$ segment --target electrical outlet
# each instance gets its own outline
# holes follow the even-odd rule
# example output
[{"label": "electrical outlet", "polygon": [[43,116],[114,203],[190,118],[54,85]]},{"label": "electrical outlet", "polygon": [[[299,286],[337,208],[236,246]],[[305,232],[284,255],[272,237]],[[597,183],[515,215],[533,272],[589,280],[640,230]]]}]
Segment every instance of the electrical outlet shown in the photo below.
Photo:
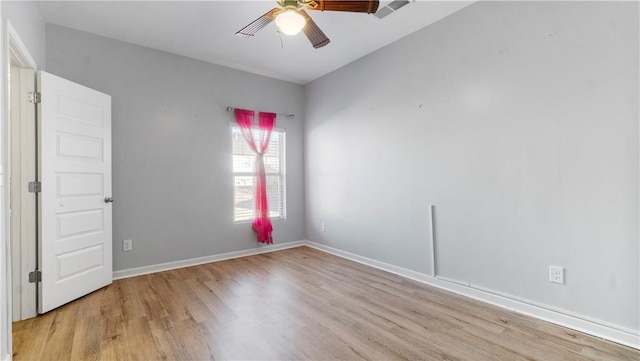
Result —
[{"label": "electrical outlet", "polygon": [[123,243],[123,251],[132,251],[132,240],[124,240]]},{"label": "electrical outlet", "polygon": [[565,283],[564,276],[564,267],[556,266],[549,266],[549,278],[550,282],[554,283],[563,284]]},{"label": "electrical outlet", "polygon": [[321,227],[320,227],[322,232],[326,232],[326,224],[323,222],[321,222]]}]

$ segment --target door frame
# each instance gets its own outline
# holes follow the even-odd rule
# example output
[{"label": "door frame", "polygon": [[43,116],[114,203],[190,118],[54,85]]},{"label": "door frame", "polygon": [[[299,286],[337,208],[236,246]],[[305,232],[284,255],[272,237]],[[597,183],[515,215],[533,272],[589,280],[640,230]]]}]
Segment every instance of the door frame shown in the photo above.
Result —
[{"label": "door frame", "polygon": [[10,72],[11,101],[9,125],[10,148],[9,157],[9,190],[11,195],[9,199],[11,228],[11,240],[13,321],[22,320],[36,316],[37,290],[36,283],[29,283],[29,273],[37,269],[37,193],[29,193],[28,182],[37,180],[36,159],[36,113],[35,104],[28,94],[35,91],[35,70],[12,64]]},{"label": "door frame", "polygon": [[[23,180],[28,176],[33,177],[36,165],[36,156],[35,149],[30,151],[24,145],[25,137],[11,138],[11,123],[15,121],[36,123],[35,104],[29,104],[28,96],[21,91],[19,102],[19,117],[13,119],[17,112],[10,114],[9,109],[10,85],[7,72],[2,72],[4,86],[2,90],[4,107],[2,112],[3,140],[3,166],[6,171],[3,175],[3,181],[6,186],[3,194],[5,201],[3,205],[5,230],[4,236],[7,241],[7,278],[8,284],[6,297],[8,316],[14,315],[13,321],[24,319],[36,316],[36,285],[28,282],[28,273],[34,270],[37,262],[36,245],[36,219],[37,215],[35,204],[30,207],[21,207],[20,212],[11,213],[9,204],[12,188],[25,188],[18,185],[12,185],[10,181],[12,174]],[[37,65],[18,33],[9,20],[5,19],[3,29],[3,57],[2,61],[3,69],[9,70],[10,65],[25,69],[30,69],[35,72]],[[12,165],[11,158],[12,148],[21,152],[20,157],[23,161]],[[20,204],[28,204],[28,193],[20,191]],[[31,82],[35,85],[35,77],[31,79],[19,79],[24,84]],[[20,236],[18,242],[12,242],[12,235]],[[26,212],[34,212],[33,217],[28,217]],[[30,142],[35,143],[35,132]],[[13,225],[20,224],[19,229],[14,229]],[[17,319],[14,307],[18,308]],[[25,111],[32,107],[31,111]],[[28,172],[29,167],[32,171]]]}]

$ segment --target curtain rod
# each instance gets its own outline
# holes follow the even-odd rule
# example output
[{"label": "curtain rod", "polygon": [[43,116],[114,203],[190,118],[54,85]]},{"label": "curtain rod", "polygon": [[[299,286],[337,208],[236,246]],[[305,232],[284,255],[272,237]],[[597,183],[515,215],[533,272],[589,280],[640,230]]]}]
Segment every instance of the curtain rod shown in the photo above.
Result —
[{"label": "curtain rod", "polygon": [[[287,117],[293,119],[295,118],[295,115],[293,114],[275,113],[278,115],[286,116]],[[232,112],[236,108],[228,106],[227,109],[226,107],[227,112]]]}]

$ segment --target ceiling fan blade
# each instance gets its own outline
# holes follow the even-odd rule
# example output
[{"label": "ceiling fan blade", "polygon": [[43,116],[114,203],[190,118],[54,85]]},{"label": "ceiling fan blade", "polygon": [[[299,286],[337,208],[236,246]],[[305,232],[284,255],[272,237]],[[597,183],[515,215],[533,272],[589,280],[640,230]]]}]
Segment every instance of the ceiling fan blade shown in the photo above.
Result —
[{"label": "ceiling fan blade", "polygon": [[274,8],[249,24],[234,34],[239,37],[246,38],[253,37],[255,33],[263,28],[270,23],[275,19],[275,14],[281,9],[277,8]]},{"label": "ceiling fan blade", "polygon": [[379,0],[365,0],[361,1],[357,0],[346,0],[315,0],[316,6],[314,7],[310,5],[306,6],[309,10],[332,11],[355,12],[368,13],[368,14],[376,12],[379,6]]},{"label": "ceiling fan blade", "polygon": [[304,33],[311,43],[313,47],[317,49],[322,47],[330,43],[329,39],[313,20],[303,9],[298,12],[306,19],[306,24],[303,29]]}]

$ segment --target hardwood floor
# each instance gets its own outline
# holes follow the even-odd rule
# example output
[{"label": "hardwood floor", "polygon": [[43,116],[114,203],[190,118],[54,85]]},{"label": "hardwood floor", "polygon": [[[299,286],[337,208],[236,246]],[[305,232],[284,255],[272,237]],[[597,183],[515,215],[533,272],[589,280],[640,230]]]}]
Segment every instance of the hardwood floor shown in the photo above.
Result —
[{"label": "hardwood floor", "polygon": [[44,315],[13,324],[14,360],[196,360],[219,359],[284,360],[289,359],[336,360],[538,360],[640,360],[640,351],[508,311],[434,288],[306,247],[197,266],[116,281],[111,285]]}]

